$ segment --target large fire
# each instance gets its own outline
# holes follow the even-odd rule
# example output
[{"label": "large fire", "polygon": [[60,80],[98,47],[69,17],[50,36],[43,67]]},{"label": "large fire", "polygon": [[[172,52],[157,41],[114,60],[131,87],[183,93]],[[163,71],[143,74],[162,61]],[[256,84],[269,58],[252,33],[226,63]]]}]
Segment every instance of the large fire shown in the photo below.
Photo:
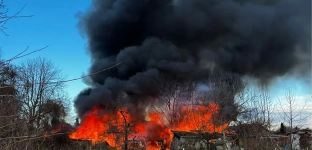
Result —
[{"label": "large fire", "polygon": [[94,145],[97,142],[107,142],[111,146],[121,149],[122,143],[125,139],[131,140],[137,137],[141,137],[141,139],[145,139],[146,146],[148,150],[159,149],[159,147],[156,142],[158,140],[163,140],[163,144],[165,148],[169,148],[173,135],[172,130],[185,131],[198,130],[211,133],[216,132],[222,132],[222,128],[228,126],[225,124],[218,126],[214,121],[216,120],[214,116],[218,114],[219,110],[219,106],[215,103],[211,103],[207,106],[183,106],[179,108],[178,115],[173,122],[169,122],[164,113],[155,111],[149,112],[146,118],[142,119],[135,119],[128,113],[126,109],[120,109],[113,112],[102,112],[100,108],[96,107],[84,116],[79,127],[68,136],[72,139],[83,140],[91,140]]}]

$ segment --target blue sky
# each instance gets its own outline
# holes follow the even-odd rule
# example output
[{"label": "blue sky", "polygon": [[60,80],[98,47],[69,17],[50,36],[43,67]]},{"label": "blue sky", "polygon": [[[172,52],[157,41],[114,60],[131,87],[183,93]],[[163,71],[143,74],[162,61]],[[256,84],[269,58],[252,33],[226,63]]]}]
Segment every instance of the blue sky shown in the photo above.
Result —
[{"label": "blue sky", "polygon": [[[75,15],[79,12],[84,11],[90,6],[91,1],[57,0],[52,1],[34,0],[4,0],[4,1],[9,9],[9,14],[13,14],[23,7],[27,3],[26,8],[22,11],[20,15],[35,15],[30,18],[23,18],[13,19],[6,24],[6,33],[10,36],[5,36],[4,34],[0,34],[0,44],[2,51],[2,58],[7,59],[17,54],[23,50],[28,46],[30,46],[29,51],[38,49],[48,45],[49,47],[46,49],[37,53],[30,55],[25,58],[17,60],[13,63],[18,63],[23,60],[30,58],[41,56],[53,61],[55,65],[61,69],[63,74],[67,76],[67,79],[78,78],[84,73],[86,74],[90,64],[90,58],[87,52],[87,39],[83,38],[77,28],[77,24],[78,20]],[[280,78],[276,80],[275,85],[270,88],[271,93],[273,98],[283,95],[286,89],[286,86],[291,86],[297,95],[311,95],[311,83],[304,83],[307,81],[301,81],[296,78]],[[71,98],[74,98],[86,85],[80,80],[67,83],[67,90]]]},{"label": "blue sky", "polygon": [[[0,43],[2,51],[2,56],[4,59],[9,58],[17,54],[29,46],[29,51],[38,49],[48,45],[49,47],[42,51],[35,53],[24,58],[14,61],[14,63],[30,58],[40,56],[51,60],[56,66],[62,70],[62,72],[68,79],[80,77],[83,73],[87,73],[88,68],[90,64],[90,58],[87,52],[86,46],[87,42],[80,34],[80,33],[76,27],[78,20],[76,17],[77,12],[86,10],[90,3],[90,1],[58,0],[51,1],[33,0],[3,0],[9,9],[9,14],[13,14],[20,10],[27,2],[27,6],[23,10],[20,15],[35,15],[30,18],[24,18],[12,19],[6,25],[6,33],[10,36],[5,36],[4,34],[0,34]],[[67,83],[67,90],[70,96],[73,97],[77,95],[85,86],[81,80]]]}]

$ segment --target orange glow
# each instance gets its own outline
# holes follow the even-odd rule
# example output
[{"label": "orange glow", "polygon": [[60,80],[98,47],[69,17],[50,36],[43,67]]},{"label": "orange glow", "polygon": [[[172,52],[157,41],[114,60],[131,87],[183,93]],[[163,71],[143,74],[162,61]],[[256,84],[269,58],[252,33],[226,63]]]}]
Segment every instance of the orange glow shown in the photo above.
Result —
[{"label": "orange glow", "polygon": [[47,132],[46,134],[45,132],[43,136],[45,137],[43,138],[45,138],[49,137],[48,136]]},{"label": "orange glow", "polygon": [[[91,140],[94,145],[97,142],[107,142],[111,146],[121,150],[122,141],[125,139],[125,131],[128,130],[128,141],[138,137],[144,137],[146,140],[142,140],[143,146],[150,150],[154,150],[159,149],[159,145],[156,140],[163,140],[163,145],[168,149],[170,148],[170,144],[173,136],[172,130],[183,131],[199,130],[210,133],[217,132],[222,132],[222,126],[216,126],[213,124],[214,116],[218,115],[219,107],[216,103],[211,103],[207,106],[192,106],[194,107],[184,106],[180,107],[179,112],[179,118],[170,124],[164,119],[165,117],[163,113],[159,112],[150,112],[147,114],[148,120],[140,119],[145,121],[138,121],[129,115],[126,109],[115,110],[114,112],[101,111],[101,108],[96,107],[84,116],[80,125],[76,130],[69,135],[70,139]],[[223,124],[223,128],[227,127],[227,124]]]}]

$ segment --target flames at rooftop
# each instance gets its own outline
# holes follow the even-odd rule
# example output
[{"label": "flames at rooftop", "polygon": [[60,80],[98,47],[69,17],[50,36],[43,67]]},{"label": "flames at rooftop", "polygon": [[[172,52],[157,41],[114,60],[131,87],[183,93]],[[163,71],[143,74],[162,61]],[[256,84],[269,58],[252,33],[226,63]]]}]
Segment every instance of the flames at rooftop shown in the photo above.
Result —
[{"label": "flames at rooftop", "polygon": [[[218,105],[214,103],[211,103],[206,106],[183,106],[179,108],[179,116],[170,124],[163,114],[164,113],[154,111],[148,112],[146,118],[142,118],[141,120],[135,119],[127,113],[127,108],[110,111],[104,111],[96,107],[86,114],[83,118],[79,127],[73,132],[69,134],[70,139],[91,140],[94,145],[97,142],[107,142],[111,146],[121,149],[122,141],[127,140],[131,140],[136,137],[143,142],[148,149],[161,149],[157,143],[158,140],[163,140],[163,144],[166,149],[170,148],[171,141],[173,137],[173,133],[172,130],[184,131],[199,130],[210,133],[217,132],[222,132],[222,128],[226,128],[227,124],[219,125],[214,124],[214,119],[218,114],[219,109]],[[124,139],[126,135],[128,139]]]}]

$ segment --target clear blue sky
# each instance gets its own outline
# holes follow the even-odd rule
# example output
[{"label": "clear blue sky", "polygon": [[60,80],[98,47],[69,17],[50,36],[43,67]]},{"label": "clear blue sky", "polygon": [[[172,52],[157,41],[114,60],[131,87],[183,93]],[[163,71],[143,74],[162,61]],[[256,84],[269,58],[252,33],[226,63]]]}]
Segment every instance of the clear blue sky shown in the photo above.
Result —
[{"label": "clear blue sky", "polygon": [[[62,71],[67,77],[69,79],[80,77],[84,73],[86,73],[90,65],[90,58],[86,51],[87,40],[83,38],[77,28],[78,19],[75,17],[78,12],[86,10],[90,5],[91,1],[81,0],[55,0],[51,1],[41,0],[4,0],[4,1],[9,9],[9,14],[13,14],[23,7],[27,3],[26,8],[22,11],[20,15],[35,15],[30,18],[20,18],[11,20],[10,22],[6,24],[7,29],[6,32],[10,36],[6,36],[0,33],[0,45],[2,49],[2,58],[9,58],[17,54],[23,50],[28,46],[30,46],[30,50],[35,50],[48,45],[49,47],[44,50],[26,57],[24,59],[41,56],[53,61]],[[276,97],[284,93],[286,85],[292,86],[292,87],[298,95],[304,95],[311,94],[311,83],[304,83],[304,81],[298,81],[295,78],[289,79],[282,78],[276,81],[277,85],[271,88],[272,97]],[[76,96],[79,92],[87,86],[80,80],[76,81],[67,83],[67,91],[72,98]],[[14,63],[17,63],[21,60],[19,60]]]}]

